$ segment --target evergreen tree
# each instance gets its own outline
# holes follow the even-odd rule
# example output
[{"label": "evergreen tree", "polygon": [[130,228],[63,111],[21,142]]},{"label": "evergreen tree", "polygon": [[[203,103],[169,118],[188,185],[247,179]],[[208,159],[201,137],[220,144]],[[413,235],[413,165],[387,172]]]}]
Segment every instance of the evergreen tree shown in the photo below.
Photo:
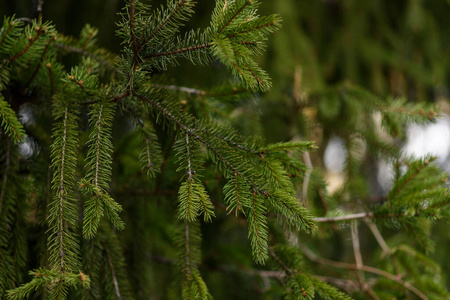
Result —
[{"label": "evergreen tree", "polygon": [[[97,46],[97,29],[86,25],[77,39],[58,33],[51,22],[5,17],[0,32],[0,163],[2,168],[0,198],[0,294],[5,299],[206,299],[262,297],[296,299],[386,299],[399,298],[444,299],[449,296],[438,265],[426,254],[434,248],[430,234],[431,222],[448,218],[450,198],[445,173],[438,169],[430,156],[421,159],[405,158],[391,140],[380,137],[376,115],[382,119],[381,128],[392,137],[400,137],[407,123],[426,123],[435,120],[437,109],[431,105],[381,98],[359,85],[346,83],[331,85],[318,81],[308,97],[299,93],[301,72],[297,69],[293,95],[287,97],[291,113],[287,140],[267,143],[261,135],[245,134],[256,127],[246,114],[255,114],[251,102],[242,100],[256,98],[273,87],[269,75],[258,65],[257,58],[265,50],[267,37],[282,27],[279,15],[259,16],[257,0],[216,0],[207,28],[194,30],[184,28],[196,9],[194,0],[170,0],[158,9],[137,0],[128,0],[120,15],[117,34],[122,40],[123,51],[118,55]],[[317,148],[308,133],[304,111],[315,99],[316,116],[311,120],[323,126],[324,141],[335,135],[342,137],[347,150],[345,183],[339,192],[329,195],[324,177],[313,166]],[[370,202],[369,178],[361,171],[365,167],[364,144],[369,148],[367,157],[381,157],[393,163],[394,171],[393,185],[381,202]],[[185,63],[227,70],[227,79],[206,89],[175,85],[165,74],[168,70],[187,71]],[[364,223],[380,246],[381,254],[376,267],[364,263],[376,261],[361,251],[360,223]],[[353,258],[339,257],[339,251],[321,249],[329,236],[341,243],[339,236],[349,234]],[[378,228],[403,230],[413,236],[414,244],[405,238],[392,244],[386,243]],[[318,255],[319,250],[332,256],[333,260]],[[240,109],[242,117],[232,116]],[[360,205],[345,205],[357,201]]]}]

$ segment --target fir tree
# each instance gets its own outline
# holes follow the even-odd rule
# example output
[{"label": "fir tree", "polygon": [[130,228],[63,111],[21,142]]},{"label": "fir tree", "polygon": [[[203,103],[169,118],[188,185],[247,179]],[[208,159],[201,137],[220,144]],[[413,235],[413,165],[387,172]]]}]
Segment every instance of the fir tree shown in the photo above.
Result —
[{"label": "fir tree", "polygon": [[[245,282],[255,275],[270,281],[267,296],[290,299],[412,298],[441,299],[449,296],[442,281],[436,278],[441,268],[425,254],[434,247],[427,228],[433,221],[448,217],[450,199],[445,174],[433,164],[434,156],[417,159],[402,156],[393,143],[379,137],[374,115],[381,115],[383,129],[393,137],[399,136],[408,122],[425,123],[435,120],[437,109],[429,105],[407,103],[400,99],[384,99],[357,85],[346,83],[318,88],[304,102],[299,96],[292,112],[293,128],[301,128],[298,115],[311,99],[319,99],[315,122],[324,125],[324,137],[342,136],[347,149],[346,182],[338,193],[329,196],[323,176],[313,169],[310,157],[317,148],[314,143],[298,137],[308,135],[293,129],[289,141],[268,143],[261,136],[247,135],[230,121],[230,111],[240,105],[238,101],[267,91],[273,86],[269,77],[256,60],[265,51],[267,38],[282,26],[279,15],[259,16],[260,2],[255,0],[217,0],[206,29],[184,29],[196,9],[194,0],[170,0],[158,9],[137,0],[128,0],[120,15],[117,34],[122,40],[123,50],[118,56],[97,46],[97,29],[86,24],[78,38],[64,36],[49,22],[6,17],[0,31],[0,163],[2,168],[0,198],[0,294],[7,299],[145,299],[151,297],[167,299],[212,299],[219,281],[228,289],[225,276],[217,279],[213,271],[240,272]],[[368,197],[365,178],[361,177],[361,141],[370,147],[373,153],[392,161],[395,173],[393,184],[383,202],[343,213],[339,203]],[[219,63],[233,79],[207,90],[174,85],[161,74],[185,61],[203,66]],[[325,225],[338,222],[349,229],[354,263],[327,259],[316,254],[323,230],[318,232],[319,225],[329,231],[339,229]],[[381,267],[366,266],[361,252],[359,226],[363,221],[382,249]],[[389,247],[380,232],[379,227],[402,229],[414,236],[418,249],[404,242]],[[70,53],[78,57],[73,66],[61,57]],[[21,149],[24,145],[33,148],[28,158]],[[241,239],[247,238],[248,248],[240,249]]]}]

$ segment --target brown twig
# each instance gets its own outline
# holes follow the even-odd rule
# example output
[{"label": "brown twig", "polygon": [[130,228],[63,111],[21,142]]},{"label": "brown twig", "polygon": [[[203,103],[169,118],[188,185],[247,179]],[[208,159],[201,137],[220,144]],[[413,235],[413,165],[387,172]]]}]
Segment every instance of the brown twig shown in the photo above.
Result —
[{"label": "brown twig", "polygon": [[376,294],[366,282],[364,277],[364,273],[361,270],[364,266],[361,253],[360,247],[360,243],[358,231],[358,225],[355,219],[351,223],[351,232],[353,249],[356,265],[357,270],[358,270],[357,274],[361,285],[363,289],[371,298],[375,300],[379,300],[379,298]]},{"label": "brown twig", "polygon": [[[370,273],[385,277],[401,285],[416,295],[423,300],[429,300],[426,296],[416,288],[409,283],[399,278],[395,275],[383,270],[368,266],[362,265],[359,270]],[[319,264],[341,269],[358,270],[357,266],[355,264],[351,264],[335,261],[320,257],[315,254],[308,248],[303,244],[298,244],[299,247],[308,259]]]}]

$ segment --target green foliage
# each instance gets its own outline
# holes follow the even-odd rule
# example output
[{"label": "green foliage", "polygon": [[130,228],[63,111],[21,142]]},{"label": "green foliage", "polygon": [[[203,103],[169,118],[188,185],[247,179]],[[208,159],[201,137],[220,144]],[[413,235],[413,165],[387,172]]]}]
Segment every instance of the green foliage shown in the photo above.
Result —
[{"label": "green foliage", "polygon": [[10,107],[8,103],[0,96],[0,116],[2,120],[1,124],[4,130],[10,137],[14,143],[18,143],[26,136],[22,124],[18,120],[14,112]]},{"label": "green foliage", "polygon": [[[438,168],[432,155],[419,159],[407,157],[400,151],[408,123],[425,124],[436,121],[439,105],[412,100],[409,94],[426,95],[422,90],[445,84],[443,69],[432,58],[442,58],[439,37],[428,35],[432,44],[413,52],[424,60],[405,61],[398,41],[412,42],[398,37],[389,26],[415,28],[409,37],[438,21],[429,16],[426,22],[418,22],[422,6],[413,0],[402,25],[397,24],[400,4],[390,4],[395,21],[374,12],[384,11],[381,3],[321,1],[314,2],[237,0],[216,0],[205,28],[189,29],[204,4],[188,0],[168,0],[166,5],[155,8],[136,0],[128,0],[121,13],[116,34],[122,40],[120,56],[98,46],[98,29],[86,24],[77,38],[59,34],[52,23],[5,16],[0,35],[0,299],[213,299],[274,298],[297,299],[410,299],[446,299],[449,295],[445,285],[446,266],[434,261],[431,252],[446,248],[435,242],[433,223],[443,224],[449,217],[448,175]],[[334,137],[342,142],[345,159],[340,177],[345,182],[333,191],[322,157],[328,144]],[[394,168],[391,186],[385,192],[377,185],[375,167],[382,160]],[[385,91],[387,86],[403,79],[411,83],[407,93]],[[260,10],[270,7],[284,15],[283,30],[269,40],[269,36],[281,28],[280,15],[259,16]],[[329,41],[327,37],[337,24],[345,27]],[[367,38],[373,30],[385,40],[378,43]],[[262,66],[278,76],[272,89],[272,81]],[[269,59],[261,57],[268,44]],[[369,85],[360,72],[369,72]],[[433,65],[437,71],[428,70],[426,64]],[[307,28],[316,34],[307,37]],[[381,73],[390,78],[385,83]]]}]

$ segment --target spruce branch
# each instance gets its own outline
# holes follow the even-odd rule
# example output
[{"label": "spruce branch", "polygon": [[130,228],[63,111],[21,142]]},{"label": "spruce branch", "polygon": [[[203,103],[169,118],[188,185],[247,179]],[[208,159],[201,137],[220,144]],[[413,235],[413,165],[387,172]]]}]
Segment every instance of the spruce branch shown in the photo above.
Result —
[{"label": "spruce branch", "polygon": [[41,66],[50,44],[56,40],[56,36],[55,38],[49,39],[41,55],[40,60],[34,71],[29,79],[25,85],[26,88],[30,86],[31,82],[33,81],[37,74],[40,69]]},{"label": "spruce branch", "polygon": [[257,263],[264,264],[268,257],[268,240],[267,223],[266,218],[264,215],[265,209],[260,199],[259,200],[255,191],[253,191],[252,194],[251,205],[251,209],[248,209],[247,213],[248,227],[248,235],[250,239],[253,252],[253,257]]},{"label": "spruce branch", "polygon": [[[0,46],[2,45],[6,38],[13,26],[13,25],[18,24],[13,21],[9,21],[11,22],[8,22],[8,26],[5,32],[5,33],[0,41]],[[3,29],[2,30],[3,32]]]},{"label": "spruce branch", "polygon": [[139,48],[140,48],[137,42],[135,32],[134,24],[135,6],[135,2],[134,0],[130,0],[130,5],[129,3],[130,8],[129,15],[129,22],[130,32],[132,43],[133,53],[133,57],[134,65],[137,66],[138,62]]},{"label": "spruce branch", "polygon": [[36,26],[35,31],[36,29],[36,34],[32,37],[28,37],[29,41],[29,42],[20,52],[13,56],[8,59],[9,62],[12,62],[22,56],[31,46],[39,37],[44,31],[45,33],[46,27],[44,26],[40,26],[42,27]]},{"label": "spruce branch", "polygon": [[16,144],[20,143],[26,136],[25,130],[22,125],[17,118],[15,112],[11,108],[9,103],[0,95],[0,114],[1,126],[11,140]]},{"label": "spruce branch", "polygon": [[[231,16],[228,20],[218,32],[218,34],[222,33],[222,32],[244,9],[254,1],[250,0],[249,0],[242,3],[241,6],[236,9],[234,15]],[[223,12],[226,8],[226,4],[224,4]]]},{"label": "spruce branch", "polygon": [[206,43],[208,44],[204,44],[187,47],[182,48],[169,51],[165,52],[162,52],[151,54],[144,57],[148,59],[162,56],[168,56],[185,52],[193,51],[208,48],[213,46],[213,44],[211,43]]},{"label": "spruce branch", "polygon": [[178,0],[175,8],[167,17],[164,21],[160,23],[160,24],[143,42],[141,46],[146,44],[168,23],[180,10],[184,6],[188,3],[186,2],[191,2],[188,0],[180,0],[179,2]]},{"label": "spruce branch", "polygon": [[49,74],[50,82],[50,94],[53,95],[54,93],[54,83],[53,74],[52,70],[51,63],[47,63],[46,66],[47,69]]},{"label": "spruce branch", "polygon": [[59,175],[60,180],[59,185],[59,222],[58,231],[57,235],[59,236],[59,245],[60,267],[60,271],[63,272],[65,271],[64,262],[64,243],[63,238],[64,232],[63,230],[64,226],[63,222],[64,222],[63,214],[64,184],[65,159],[66,155],[67,126],[68,112],[67,105],[64,110],[63,129],[62,144],[61,153],[60,176]]},{"label": "spruce branch", "polygon": [[409,172],[408,176],[404,176],[401,181],[392,188],[387,197],[388,201],[392,206],[391,201],[397,195],[398,195],[401,190],[410,182],[422,171],[427,167],[429,163],[436,159],[436,157],[430,157],[430,159],[427,159],[422,162],[422,164],[417,167],[415,171],[414,169],[413,172]]}]

